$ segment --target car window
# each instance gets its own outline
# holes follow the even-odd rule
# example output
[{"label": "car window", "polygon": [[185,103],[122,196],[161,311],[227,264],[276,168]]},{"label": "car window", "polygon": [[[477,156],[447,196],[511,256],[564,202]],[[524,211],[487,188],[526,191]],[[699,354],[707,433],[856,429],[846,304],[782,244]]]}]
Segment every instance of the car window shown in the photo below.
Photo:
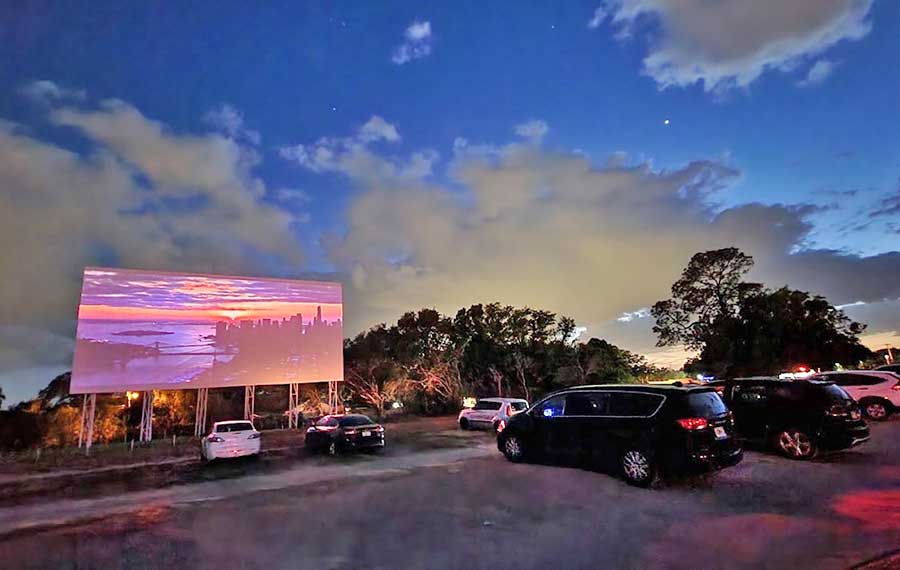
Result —
[{"label": "car window", "polygon": [[610,394],[602,392],[591,393],[583,392],[573,393],[568,395],[566,400],[565,413],[566,416],[603,416],[609,414],[609,404]]},{"label": "car window", "polygon": [[217,425],[216,430],[217,433],[224,433],[245,431],[249,431],[253,430],[252,423],[248,422],[240,422],[236,423],[228,424],[223,424]]},{"label": "car window", "polygon": [[896,364],[898,365],[886,365],[878,367],[876,370],[881,371],[886,371],[891,372],[900,373],[900,364]]},{"label": "car window", "polygon": [[371,419],[366,416],[360,415],[355,415],[351,416],[346,416],[338,421],[341,427],[347,427],[365,425],[369,425],[374,423]]},{"label": "car window", "polygon": [[839,374],[833,374],[825,376],[824,379],[832,381],[841,386],[869,386],[878,384],[884,382],[884,378],[874,375],[854,374],[843,373]]},{"label": "car window", "polygon": [[765,403],[768,399],[768,391],[766,386],[759,384],[744,384],[740,383],[733,386],[732,393],[732,401],[748,404],[760,404]]},{"label": "car window", "polygon": [[826,401],[833,402],[845,403],[852,402],[852,397],[843,389],[840,386],[833,384],[820,386],[820,393],[824,394]]},{"label": "car window", "polygon": [[518,412],[525,410],[527,407],[527,403],[525,402],[512,402],[510,405],[513,411]]},{"label": "car window", "polygon": [[690,413],[699,417],[707,418],[721,415],[727,413],[728,409],[721,397],[717,392],[711,391],[709,392],[701,392],[689,393],[686,399],[688,408]]},{"label": "car window", "polygon": [[499,410],[502,404],[501,402],[489,401],[482,400],[477,402],[473,409],[476,410]]},{"label": "car window", "polygon": [[557,417],[563,415],[565,407],[566,400],[565,396],[561,395],[549,399],[542,403],[536,410],[538,416],[547,417]]},{"label": "car window", "polygon": [[338,418],[330,416],[325,416],[317,421],[316,424],[318,426],[326,426],[335,427],[339,425]]},{"label": "car window", "polygon": [[611,396],[609,415],[623,417],[629,417],[633,416],[646,417],[655,413],[664,399],[662,395],[622,392],[615,392]]}]

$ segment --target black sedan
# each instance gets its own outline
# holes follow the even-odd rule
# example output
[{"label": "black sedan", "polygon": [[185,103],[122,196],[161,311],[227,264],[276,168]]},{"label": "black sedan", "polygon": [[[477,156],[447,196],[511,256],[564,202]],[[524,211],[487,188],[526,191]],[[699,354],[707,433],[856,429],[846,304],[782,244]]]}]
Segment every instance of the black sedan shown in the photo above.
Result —
[{"label": "black sedan", "polygon": [[322,417],[306,430],[305,443],[308,450],[314,453],[320,453],[324,452],[332,455],[351,450],[379,450],[385,446],[384,427],[363,415],[354,414],[350,415],[330,415]]}]

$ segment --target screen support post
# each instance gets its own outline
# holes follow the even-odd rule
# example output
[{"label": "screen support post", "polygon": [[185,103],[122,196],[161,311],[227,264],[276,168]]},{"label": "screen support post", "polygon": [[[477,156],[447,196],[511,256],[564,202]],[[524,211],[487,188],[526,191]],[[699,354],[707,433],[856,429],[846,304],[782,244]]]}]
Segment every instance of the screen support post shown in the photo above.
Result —
[{"label": "screen support post", "polygon": [[83,394],[83,401],[79,434],[78,447],[81,448],[83,444],[87,455],[92,445],[96,403],[96,393]]},{"label": "screen support post", "polygon": [[255,385],[246,385],[245,390],[244,419],[252,421],[255,410]]},{"label": "screen support post", "polygon": [[330,413],[334,414],[339,412],[338,408],[339,402],[339,397],[338,396],[339,392],[338,381],[328,381],[328,404],[330,409]]},{"label": "screen support post", "polygon": [[197,393],[197,399],[195,413],[195,436],[201,437],[205,434],[208,404],[208,388],[198,388]]},{"label": "screen support post", "polygon": [[299,398],[300,387],[299,383],[290,383],[289,388],[288,417],[288,425],[289,429],[298,429],[298,418],[299,412],[298,408],[300,403]]},{"label": "screen support post", "polygon": [[154,393],[152,390],[143,393],[142,411],[139,441],[142,443],[152,441],[152,420]]}]

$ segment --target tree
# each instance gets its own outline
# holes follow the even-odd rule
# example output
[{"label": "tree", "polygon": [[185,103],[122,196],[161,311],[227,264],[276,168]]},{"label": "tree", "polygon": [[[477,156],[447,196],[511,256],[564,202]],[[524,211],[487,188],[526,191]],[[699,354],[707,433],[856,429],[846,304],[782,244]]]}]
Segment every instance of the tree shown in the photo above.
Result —
[{"label": "tree", "polygon": [[822,297],[784,287],[772,292],[760,284],[743,282],[741,278],[752,266],[752,259],[733,247],[694,255],[680,279],[672,287],[673,298],[654,304],[652,313],[656,320],[654,330],[659,336],[658,345],[682,344],[688,348],[701,351],[699,356],[686,364],[685,371],[726,376],[775,374],[802,364],[814,368],[830,368],[836,363],[856,364],[871,353],[859,342],[858,336],[866,327],[853,321]]},{"label": "tree", "polygon": [[6,398],[4,393],[2,387],[0,387],[0,408],[2,408],[2,405]]},{"label": "tree", "polygon": [[657,346],[684,345],[691,349],[700,349],[705,345],[712,331],[713,323],[734,316],[741,298],[760,286],[742,282],[743,277],[753,265],[753,258],[732,247],[694,254],[680,278],[671,287],[672,298],[653,304],[651,314],[656,320],[653,330],[658,336]]}]

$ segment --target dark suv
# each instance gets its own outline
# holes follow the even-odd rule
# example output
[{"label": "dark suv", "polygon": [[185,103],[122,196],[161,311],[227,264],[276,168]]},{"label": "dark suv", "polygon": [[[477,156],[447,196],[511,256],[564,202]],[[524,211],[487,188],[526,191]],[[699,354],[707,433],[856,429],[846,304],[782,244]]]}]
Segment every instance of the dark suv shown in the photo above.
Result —
[{"label": "dark suv", "polygon": [[841,388],[832,382],[808,380],[782,380],[774,378],[751,378],[716,382],[726,403],[733,412],[738,435],[742,438],[772,447],[788,457],[796,459],[811,459],[820,450],[839,450],[859,445],[869,439],[869,430],[855,401]]},{"label": "dark suv", "polygon": [[734,441],[731,414],[718,394],[712,388],[634,385],[602,385],[572,388],[549,395],[524,412],[511,417],[498,436],[498,448],[511,461],[516,462],[538,457],[561,456],[585,460],[598,467],[617,470],[630,484],[649,486],[659,474],[672,475],[710,471],[737,464],[742,458],[742,451]]}]

